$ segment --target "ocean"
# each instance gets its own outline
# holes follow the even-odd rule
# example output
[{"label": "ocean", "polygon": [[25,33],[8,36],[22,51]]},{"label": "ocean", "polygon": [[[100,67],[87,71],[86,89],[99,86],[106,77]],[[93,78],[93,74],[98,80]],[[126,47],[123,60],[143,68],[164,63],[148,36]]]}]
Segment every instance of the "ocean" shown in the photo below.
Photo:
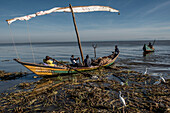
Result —
[{"label": "ocean", "polygon": [[[146,40],[148,41],[108,41],[86,42],[82,42],[82,48],[84,56],[84,58],[87,54],[92,58],[94,58],[94,49],[92,45],[95,44],[97,45],[96,52],[96,56],[99,57],[110,55],[114,50],[114,46],[117,45],[120,51],[120,54],[118,58],[115,63],[115,65],[121,66],[125,66],[129,67],[129,70],[132,70],[137,71],[143,73],[145,70],[145,68],[148,68],[148,73],[151,75],[159,75],[161,72],[165,78],[170,78],[170,40],[156,40],[155,45],[154,43],[155,52],[149,54],[143,55],[143,45],[154,41],[150,41]],[[77,42],[41,42],[37,43],[32,43],[32,50],[29,43],[16,43],[14,47],[12,43],[1,43],[0,46],[0,70],[4,70],[6,72],[21,72],[19,71],[25,72],[23,71],[30,72],[28,69],[24,68],[24,67],[13,60],[13,59],[18,57],[22,60],[20,61],[28,62],[32,62],[41,63],[43,59],[47,55],[51,57],[57,59],[55,60],[69,61],[71,55],[74,55],[76,57],[81,57],[80,55],[79,48]],[[11,80],[4,82],[5,81],[0,81],[0,85],[1,91],[2,93],[2,87],[7,86],[4,88],[6,89],[10,87],[9,82],[12,86],[16,84],[21,81],[26,82],[30,82],[38,80],[33,78],[34,74],[31,74],[27,76],[16,80]]]}]

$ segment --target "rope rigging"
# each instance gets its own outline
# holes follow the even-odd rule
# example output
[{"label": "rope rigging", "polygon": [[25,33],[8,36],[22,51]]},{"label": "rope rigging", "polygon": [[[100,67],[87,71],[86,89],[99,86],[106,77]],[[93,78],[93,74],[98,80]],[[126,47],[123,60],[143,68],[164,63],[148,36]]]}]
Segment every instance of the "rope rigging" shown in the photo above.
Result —
[{"label": "rope rigging", "polygon": [[[34,63],[35,63],[35,60],[34,53],[31,40],[30,35],[29,28],[27,20],[26,22],[27,28],[28,38],[30,46],[32,53],[32,55]],[[16,55],[19,60],[19,55],[16,47],[13,34],[9,23],[8,25],[9,30],[12,40],[12,41]]]},{"label": "rope rigging", "polygon": [[34,63],[35,63],[34,50],[33,52],[32,44],[30,36],[29,28],[28,23],[26,20],[27,27],[28,37],[30,45],[31,51],[32,51],[32,55]]},{"label": "rope rigging", "polygon": [[19,59],[18,50],[17,52],[16,46],[14,40],[13,34],[9,24],[8,25],[9,30],[12,40],[12,44],[13,42],[14,49],[16,53],[17,58]]}]

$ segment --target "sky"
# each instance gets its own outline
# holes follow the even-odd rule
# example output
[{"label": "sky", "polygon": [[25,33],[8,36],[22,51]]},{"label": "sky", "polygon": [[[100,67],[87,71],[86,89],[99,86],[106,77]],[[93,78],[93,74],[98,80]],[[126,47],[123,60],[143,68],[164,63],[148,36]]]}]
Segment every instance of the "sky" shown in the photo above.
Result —
[{"label": "sky", "polygon": [[48,15],[40,16],[33,18],[28,21],[14,21],[9,27],[5,20],[27,15],[41,11],[48,10],[55,7],[68,7],[70,3],[73,6],[83,6],[96,5],[109,6],[116,9],[120,11],[120,16],[116,13],[106,12],[98,12],[80,13],[76,13],[75,16],[81,41],[104,41],[143,40],[170,40],[170,0],[0,0],[0,43],[11,43],[13,38],[15,42],[28,42],[30,37],[32,42],[66,42],[70,41],[72,42],[77,41],[73,22],[71,13],[52,13]]}]

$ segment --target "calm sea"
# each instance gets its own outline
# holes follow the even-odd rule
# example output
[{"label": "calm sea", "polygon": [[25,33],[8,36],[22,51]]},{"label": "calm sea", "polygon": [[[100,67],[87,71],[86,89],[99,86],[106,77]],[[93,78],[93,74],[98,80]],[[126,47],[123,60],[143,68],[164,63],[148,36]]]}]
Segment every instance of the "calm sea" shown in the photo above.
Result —
[{"label": "calm sea", "polygon": [[[142,73],[144,72],[146,67],[148,68],[148,73],[155,75],[161,73],[162,73],[165,78],[170,78],[170,40],[157,40],[154,45],[155,51],[154,53],[148,54],[145,56],[143,56],[143,44],[147,44],[150,42],[148,41],[112,41],[90,42],[82,42],[82,49],[85,57],[88,54],[92,59],[94,56],[94,49],[92,46],[93,44],[97,44],[96,53],[97,53],[97,57],[105,56],[111,54],[114,50],[114,46],[117,45],[120,51],[120,55],[118,59],[116,60],[115,64],[117,65],[126,66],[130,67],[130,70],[134,70]],[[72,54],[76,57],[80,57],[80,55],[77,42],[51,42],[47,43],[32,43],[32,47],[33,49],[30,48],[30,44],[28,43],[17,43],[15,44],[16,50],[15,49],[13,45],[14,44],[6,43],[0,44],[0,70],[5,70],[6,72],[10,72],[29,71],[12,59],[17,58],[16,51],[17,50],[18,55],[21,60],[23,61],[30,62],[34,62],[32,54],[33,55],[34,55],[36,63],[40,63],[44,57],[48,55],[49,56],[58,60],[69,61],[69,59]],[[28,77],[26,78],[22,78],[23,80],[28,81],[28,80],[32,81],[33,79],[32,77]],[[4,85],[1,80],[0,82],[0,87]]]}]

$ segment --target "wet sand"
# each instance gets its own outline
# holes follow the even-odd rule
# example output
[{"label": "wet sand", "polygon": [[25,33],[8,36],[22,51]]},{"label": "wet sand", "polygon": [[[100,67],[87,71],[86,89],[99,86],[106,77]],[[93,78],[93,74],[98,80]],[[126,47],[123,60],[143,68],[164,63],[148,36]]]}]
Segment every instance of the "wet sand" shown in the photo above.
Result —
[{"label": "wet sand", "polygon": [[[84,72],[84,74],[75,74],[68,76],[62,76],[46,78],[42,78],[36,82],[26,83],[21,83],[12,89],[18,89],[11,93],[1,93],[0,98],[0,112],[74,112],[78,113],[83,112],[135,112],[133,113],[140,112],[170,112],[170,80],[166,80],[166,82],[160,81],[160,83],[156,85],[155,82],[159,80],[159,76],[152,76],[148,74],[144,75],[141,73],[131,70],[124,66],[112,66],[109,68],[104,68],[91,72]],[[119,97],[119,91],[123,92],[121,96],[125,99],[126,106],[123,105]],[[84,77],[87,73],[93,76],[91,77]],[[121,86],[120,82],[125,83]]]}]

